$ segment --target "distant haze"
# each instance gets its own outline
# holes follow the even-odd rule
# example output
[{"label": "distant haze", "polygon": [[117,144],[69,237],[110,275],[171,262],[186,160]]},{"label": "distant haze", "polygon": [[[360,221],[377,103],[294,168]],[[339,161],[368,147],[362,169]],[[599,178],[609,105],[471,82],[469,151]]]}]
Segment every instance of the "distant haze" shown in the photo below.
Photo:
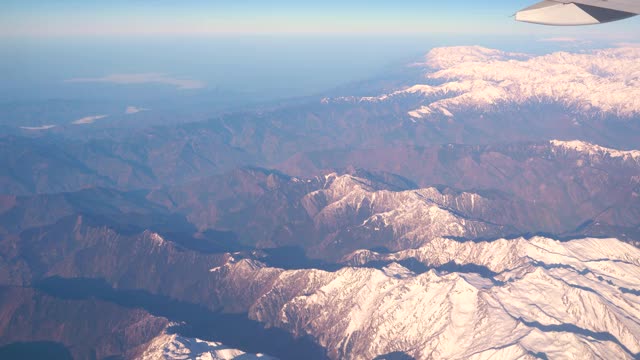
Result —
[{"label": "distant haze", "polygon": [[[0,86],[0,98],[4,101],[27,101],[53,99],[118,100],[173,99],[192,96],[212,91],[249,100],[256,99],[264,100],[313,95],[351,82],[368,79],[386,72],[390,68],[398,68],[425,53],[434,46],[479,44],[496,47],[507,47],[515,51],[542,52],[574,46],[571,42],[550,42],[540,41],[544,36],[524,39],[520,37],[475,38],[470,36],[284,36],[227,36],[201,37],[134,37],[125,39],[114,37],[94,38],[0,39],[0,48],[4,54],[0,58],[0,73],[4,76]],[[213,102],[215,95],[209,95],[207,100]],[[597,41],[584,46],[597,46]]]}]

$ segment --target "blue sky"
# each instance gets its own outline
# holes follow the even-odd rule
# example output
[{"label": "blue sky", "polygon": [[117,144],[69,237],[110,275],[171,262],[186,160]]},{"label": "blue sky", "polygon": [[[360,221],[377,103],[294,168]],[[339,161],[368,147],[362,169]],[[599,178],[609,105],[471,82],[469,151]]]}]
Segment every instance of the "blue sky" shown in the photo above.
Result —
[{"label": "blue sky", "polygon": [[620,23],[595,27],[575,28],[553,28],[516,23],[509,16],[518,10],[531,4],[534,0],[500,0],[488,1],[466,0],[455,1],[411,0],[218,0],[107,0],[100,1],[82,0],[4,0],[0,14],[0,36],[75,36],[142,35],[254,34],[275,33],[298,34],[382,34],[435,33],[529,35],[536,33],[558,36],[562,35],[604,37],[623,40],[632,40],[640,31],[640,20],[633,19]]}]

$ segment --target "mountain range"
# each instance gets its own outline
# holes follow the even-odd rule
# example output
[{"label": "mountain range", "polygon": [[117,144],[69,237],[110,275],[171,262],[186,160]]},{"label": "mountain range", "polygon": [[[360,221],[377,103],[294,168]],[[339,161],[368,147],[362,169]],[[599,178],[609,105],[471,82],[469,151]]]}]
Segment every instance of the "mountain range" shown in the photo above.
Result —
[{"label": "mountain range", "polygon": [[81,137],[63,130],[10,131],[0,134],[0,312],[0,358],[120,359],[640,359],[640,132],[638,95],[638,49],[632,47],[537,56],[476,47],[437,48],[389,77],[357,84],[311,99],[298,99],[225,114],[204,121],[122,129],[109,128]]}]

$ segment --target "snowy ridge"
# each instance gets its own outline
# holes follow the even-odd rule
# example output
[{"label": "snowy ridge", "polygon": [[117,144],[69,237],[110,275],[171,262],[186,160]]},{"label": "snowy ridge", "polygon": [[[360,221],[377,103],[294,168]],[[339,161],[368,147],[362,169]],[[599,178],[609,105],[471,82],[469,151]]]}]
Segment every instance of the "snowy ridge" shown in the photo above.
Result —
[{"label": "snowy ridge", "polygon": [[[382,269],[349,267],[335,272],[316,270],[278,270],[270,289],[257,297],[250,310],[250,317],[272,326],[282,327],[295,334],[310,334],[336,359],[370,359],[380,355],[401,352],[418,359],[533,359],[537,357],[584,359],[636,359],[640,352],[640,250],[615,239],[584,239],[562,242],[542,237],[477,243],[438,239],[421,248],[388,255],[376,255],[380,259],[419,258],[423,263],[435,265],[444,263],[471,264],[489,269],[488,273],[427,271],[419,275],[393,263]],[[244,274],[244,284],[252,284],[265,271],[276,271],[268,268],[258,268]]]},{"label": "snowy ridge", "polygon": [[472,212],[475,208],[485,206],[487,200],[474,193],[462,193],[458,195],[444,195],[435,188],[430,188],[402,191],[394,191],[383,189],[369,180],[348,175],[329,174],[326,178],[326,182],[323,189],[309,193],[301,202],[318,227],[335,228],[352,225],[356,222],[362,227],[376,231],[391,230],[398,244],[395,248],[416,247],[433,238],[443,236],[476,237],[500,231],[499,226],[464,218],[456,212],[463,210]]},{"label": "snowy ridge", "polygon": [[495,49],[490,49],[479,46],[456,46],[454,47],[445,47],[432,49],[429,53],[425,55],[425,62],[414,64],[416,66],[428,67],[434,69],[443,69],[464,63],[472,63],[511,60],[526,60],[532,57],[526,54],[520,53],[507,52]]},{"label": "snowy ridge", "polygon": [[[346,257],[344,261],[352,266],[363,265],[370,261],[398,261],[413,258],[429,266],[437,266],[453,262],[459,265],[473,264],[485,267],[496,274],[528,266],[535,266],[537,261],[549,264],[561,264],[570,265],[580,270],[586,269],[596,260],[600,259],[629,264],[640,267],[640,259],[637,255],[640,251],[632,246],[616,239],[582,239],[563,243],[555,240],[543,237],[534,237],[530,239],[520,238],[511,240],[503,239],[479,242],[462,242],[445,238],[436,239],[418,249],[411,249],[389,254],[381,254],[366,250],[359,250]],[[591,248],[595,249],[596,256]]]},{"label": "snowy ridge", "polygon": [[180,359],[211,360],[275,360],[275,358],[259,354],[248,354],[236,349],[229,348],[220,343],[206,341],[194,338],[188,338],[174,334],[169,334],[165,332],[152,340],[144,353],[138,360],[176,360]]},{"label": "snowy ridge", "polygon": [[496,110],[502,105],[547,102],[558,103],[588,115],[607,114],[622,117],[631,117],[640,114],[640,48],[618,48],[579,53],[560,52],[542,56],[530,56],[477,47],[434,48],[426,56],[426,62],[414,65],[437,71],[428,73],[427,78],[440,85],[411,85],[404,89],[375,97],[335,99],[336,101],[367,102],[389,101],[399,96],[410,94],[419,94],[427,98],[421,107],[407,112],[413,118],[425,118],[431,115],[455,116],[456,112],[467,110],[489,111]]},{"label": "snowy ridge", "polygon": [[620,158],[624,160],[629,160],[640,161],[640,151],[636,150],[625,151],[608,148],[582,141],[567,141],[553,140],[549,143],[556,148],[564,150],[574,151],[585,154],[591,157],[603,157],[605,156],[613,158]]}]

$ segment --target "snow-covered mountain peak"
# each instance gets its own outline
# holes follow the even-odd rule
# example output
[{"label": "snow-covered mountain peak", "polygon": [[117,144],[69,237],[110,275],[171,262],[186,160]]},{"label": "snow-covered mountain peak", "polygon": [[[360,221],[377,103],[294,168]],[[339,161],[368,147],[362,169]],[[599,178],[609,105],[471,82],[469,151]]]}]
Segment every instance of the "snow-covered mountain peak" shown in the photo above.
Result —
[{"label": "snow-covered mountain peak", "polygon": [[[297,334],[310,334],[327,349],[331,358],[363,359],[400,351],[414,358],[497,359],[523,359],[532,354],[545,358],[572,358],[591,359],[602,358],[635,359],[640,353],[640,298],[636,293],[640,287],[640,250],[615,239],[584,239],[562,242],[543,237],[473,243],[442,239],[434,240],[424,248],[386,255],[392,262],[381,270],[369,268],[345,268],[333,273],[316,270],[283,271],[275,283],[275,288],[261,296],[252,311],[253,317],[270,325],[284,327]],[[420,260],[433,265],[451,263],[465,265],[471,271],[456,271],[455,266],[447,271],[430,270],[419,274],[410,272],[396,263],[401,253],[426,256]],[[481,268],[503,273],[497,275]]]},{"label": "snow-covered mountain peak", "polygon": [[393,248],[408,248],[415,247],[436,237],[443,236],[468,237],[488,236],[499,231],[500,226],[466,218],[459,213],[465,212],[470,213],[483,207],[488,200],[474,193],[444,194],[435,188],[428,188],[413,190],[395,191],[387,189],[381,184],[375,184],[369,180],[348,175],[338,176],[330,175],[325,188],[309,193],[301,201],[308,215],[313,218],[315,225],[329,230],[348,227],[368,229],[374,232],[393,231]]},{"label": "snow-covered mountain peak", "polygon": [[456,47],[445,47],[435,48],[428,52],[425,58],[425,62],[421,64],[415,64],[437,69],[445,69],[459,64],[483,62],[500,61],[507,59],[526,59],[531,57],[527,54],[507,52],[495,49],[491,49],[479,46],[458,46]]},{"label": "snow-covered mountain peak", "polygon": [[139,360],[177,360],[181,359],[208,360],[275,360],[275,358],[261,354],[248,354],[242,351],[228,347],[220,343],[206,341],[195,338],[189,338],[175,334],[170,334],[165,332],[152,340],[143,354],[139,358]]},{"label": "snow-covered mountain peak", "polygon": [[[640,250],[616,239],[599,239],[589,238],[564,242],[544,237],[534,237],[529,239],[523,238],[476,242],[461,242],[446,238],[434,239],[417,249],[411,249],[389,254],[381,254],[364,250],[353,253],[342,259],[346,264],[363,265],[369,262],[384,261],[391,261],[395,262],[410,259],[414,259],[428,266],[440,266],[452,263],[462,266],[472,265],[482,267],[495,274],[501,274],[500,280],[512,279],[529,271],[525,269],[553,268],[558,266],[569,267],[578,272],[587,272],[610,278],[615,278],[622,282],[619,286],[623,286],[636,276],[640,277]],[[619,264],[615,267],[601,266],[607,263]]]},{"label": "snow-covered mountain peak", "polygon": [[344,195],[345,194],[354,191],[362,190],[363,191],[374,191],[375,185],[371,180],[363,178],[358,177],[348,174],[339,175],[334,173],[325,176],[325,189],[329,189],[336,194]]},{"label": "snow-covered mountain peak", "polygon": [[144,236],[150,240],[155,246],[162,246],[165,244],[165,240],[160,234],[153,232],[149,230],[145,230],[143,234],[143,236]]},{"label": "snow-covered mountain peak", "polygon": [[529,103],[550,103],[561,104],[584,116],[593,116],[604,114],[628,118],[640,114],[640,48],[617,48],[577,53],[559,52],[541,56],[531,56],[478,47],[435,48],[426,55],[426,62],[417,65],[436,71],[426,73],[427,81],[438,85],[410,84],[393,92],[372,97],[354,98],[342,98],[341,101],[358,102],[370,102],[393,101],[409,94],[425,97],[420,107],[407,110],[408,115],[413,119],[435,116],[455,117],[456,113],[466,110],[488,112],[510,104],[521,105]]}]

